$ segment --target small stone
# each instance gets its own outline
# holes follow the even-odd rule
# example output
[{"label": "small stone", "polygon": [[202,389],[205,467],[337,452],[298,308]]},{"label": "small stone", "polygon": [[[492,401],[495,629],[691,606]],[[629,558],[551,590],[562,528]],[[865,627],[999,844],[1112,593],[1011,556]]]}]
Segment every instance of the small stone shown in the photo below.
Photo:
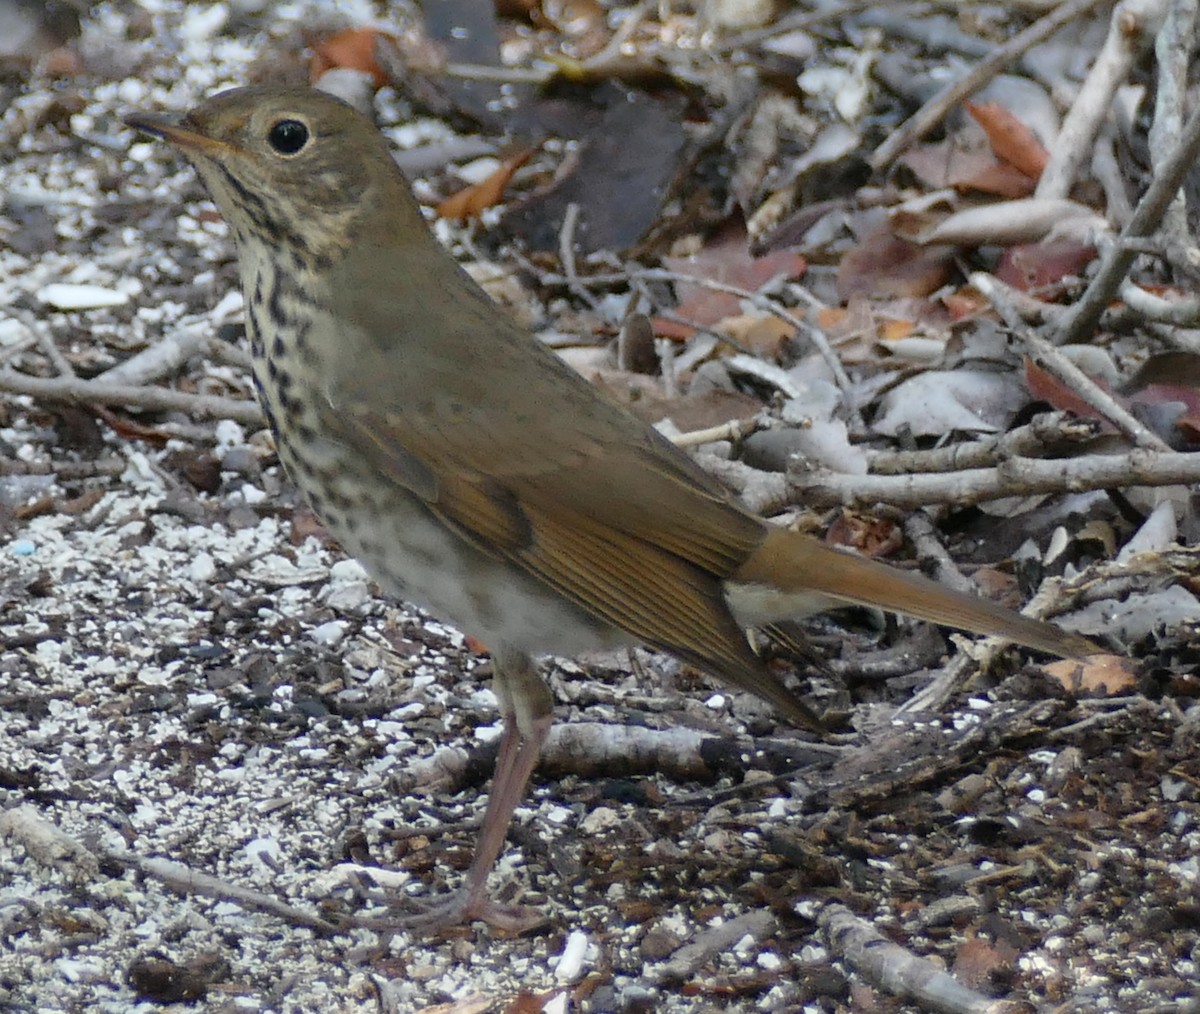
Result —
[{"label": "small stone", "polygon": [[40,289],[37,294],[39,300],[59,310],[66,311],[84,310],[125,305],[129,299],[127,294],[95,285],[81,284],[53,283]]}]

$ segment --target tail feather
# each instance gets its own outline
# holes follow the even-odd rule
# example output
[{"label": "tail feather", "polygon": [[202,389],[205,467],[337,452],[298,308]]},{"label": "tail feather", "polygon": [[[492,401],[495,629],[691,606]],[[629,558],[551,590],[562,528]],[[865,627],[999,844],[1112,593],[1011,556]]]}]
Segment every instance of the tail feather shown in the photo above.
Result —
[{"label": "tail feather", "polygon": [[964,595],[921,576],[834,549],[810,537],[776,528],[727,581],[729,602],[740,622],[753,627],[840,604],[872,606],[979,634],[1003,637],[1020,645],[1066,658],[1082,657],[1102,650],[1089,639],[1025,616],[981,598]]}]

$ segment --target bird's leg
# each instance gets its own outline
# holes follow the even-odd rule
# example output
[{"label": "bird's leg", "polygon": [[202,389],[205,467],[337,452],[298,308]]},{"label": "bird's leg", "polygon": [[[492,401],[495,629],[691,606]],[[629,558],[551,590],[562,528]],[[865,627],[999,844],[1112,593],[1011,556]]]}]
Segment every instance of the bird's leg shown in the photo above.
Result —
[{"label": "bird's leg", "polygon": [[[385,920],[387,927],[431,930],[481,920],[499,928],[516,931],[526,931],[545,921],[543,915],[522,906],[505,906],[491,900],[487,893],[487,879],[502,849],[515,809],[522,799],[553,720],[553,698],[528,654],[502,650],[493,651],[494,685],[504,719],[504,730],[498,753],[492,787],[472,862],[462,886],[445,900],[410,918]],[[371,920],[354,920],[363,925]]]}]

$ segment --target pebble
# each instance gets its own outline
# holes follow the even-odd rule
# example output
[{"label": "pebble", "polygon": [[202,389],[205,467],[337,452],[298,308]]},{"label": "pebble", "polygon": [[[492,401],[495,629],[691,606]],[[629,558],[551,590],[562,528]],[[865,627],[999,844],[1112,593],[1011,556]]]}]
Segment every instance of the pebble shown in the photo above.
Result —
[{"label": "pebble", "polygon": [[83,310],[124,305],[130,300],[127,294],[97,285],[81,284],[54,283],[43,287],[37,292],[37,299],[61,311]]}]

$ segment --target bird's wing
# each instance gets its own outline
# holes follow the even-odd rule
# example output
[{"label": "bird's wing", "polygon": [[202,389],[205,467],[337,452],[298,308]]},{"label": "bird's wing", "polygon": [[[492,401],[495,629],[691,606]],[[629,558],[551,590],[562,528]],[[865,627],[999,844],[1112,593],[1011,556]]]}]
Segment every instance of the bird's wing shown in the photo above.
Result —
[{"label": "bird's wing", "polygon": [[589,614],[768,700],[796,722],[819,730],[814,715],[768,671],[750,648],[725,599],[721,579],[762,540],[763,524],[732,505],[704,472],[695,478],[689,459],[633,422],[629,442],[605,444],[605,427],[572,428],[571,440],[540,432],[536,455],[527,445],[517,454],[497,443],[497,427],[458,438],[428,418],[414,419],[402,410],[384,413],[357,401],[331,408],[326,424],[345,443],[367,454],[378,474],[419,495],[445,524],[481,550],[513,562]]}]

